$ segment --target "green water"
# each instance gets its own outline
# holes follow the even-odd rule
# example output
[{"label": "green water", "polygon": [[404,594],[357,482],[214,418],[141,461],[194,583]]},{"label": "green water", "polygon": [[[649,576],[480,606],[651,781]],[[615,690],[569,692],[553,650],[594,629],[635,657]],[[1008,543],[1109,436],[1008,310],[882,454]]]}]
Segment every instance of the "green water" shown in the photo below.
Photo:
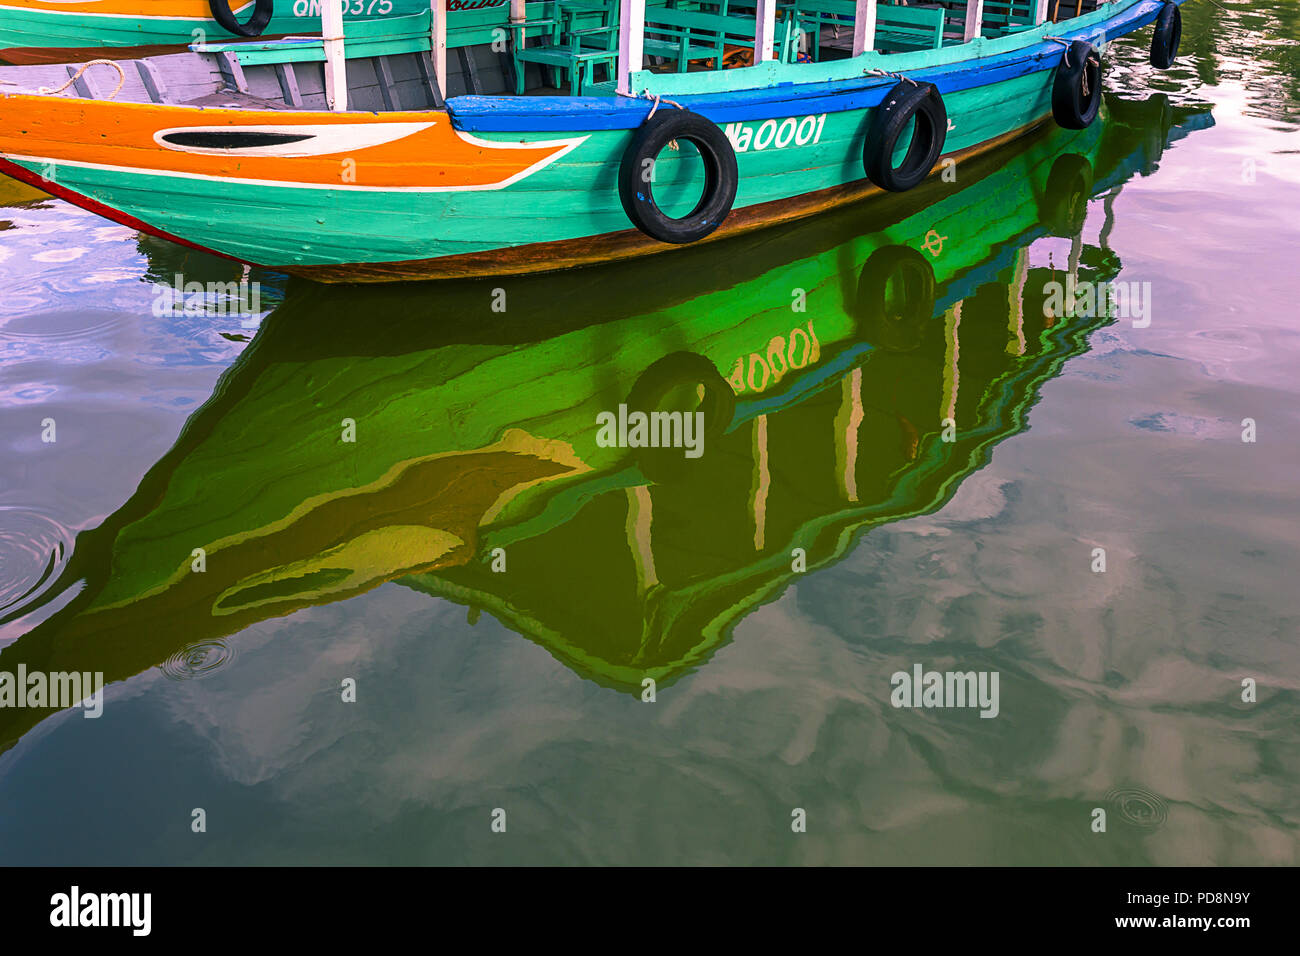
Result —
[{"label": "green water", "polygon": [[[1080,134],[1047,129],[905,196],[639,264],[529,279],[365,289],[325,288],[259,272],[255,315],[155,314],[159,283],[240,281],[241,268],[145,238],[57,202],[0,185],[0,669],[101,670],[110,683],[99,720],[73,710],[0,709],[0,863],[567,863],[1294,864],[1300,860],[1296,480],[1300,470],[1296,277],[1300,4],[1193,2],[1184,9],[1183,57],[1163,75],[1146,65],[1147,31],[1110,48],[1103,120]],[[702,453],[602,446],[595,416],[623,405],[702,413]],[[997,710],[894,707],[891,675],[921,669],[999,674]],[[1107,316],[1057,308],[1051,284],[1122,283],[1140,308]]]}]

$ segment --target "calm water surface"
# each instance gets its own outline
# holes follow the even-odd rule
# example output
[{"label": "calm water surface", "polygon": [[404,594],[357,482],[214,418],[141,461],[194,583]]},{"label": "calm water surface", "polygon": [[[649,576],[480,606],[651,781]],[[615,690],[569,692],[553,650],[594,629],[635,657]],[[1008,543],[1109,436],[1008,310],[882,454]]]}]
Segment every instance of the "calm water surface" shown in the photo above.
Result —
[{"label": "calm water surface", "polygon": [[[0,709],[0,863],[873,863],[1294,864],[1300,861],[1300,599],[1297,190],[1300,185],[1300,4],[1271,0],[1187,6],[1183,58],[1164,75],[1146,65],[1147,32],[1111,49],[1105,121],[1077,135],[1049,129],[905,197],[639,265],[514,281],[335,290],[254,271],[262,296],[255,316],[155,314],[159,283],[240,281],[241,268],[148,239],[10,183],[0,193],[0,669],[98,670],[110,681],[103,716]],[[594,416],[625,402],[704,411],[705,455],[599,447]],[[999,673],[999,713],[892,707],[890,675],[916,667]],[[1053,281],[1149,288],[1147,318],[1060,314],[1049,301]],[[791,833],[792,809],[807,810],[807,833]],[[1091,832],[1095,807],[1109,811],[1107,833]],[[507,833],[490,831],[493,808],[507,811]],[[1241,701],[1243,678],[1258,681],[1257,702]],[[193,809],[206,810],[207,833],[191,832]]]}]

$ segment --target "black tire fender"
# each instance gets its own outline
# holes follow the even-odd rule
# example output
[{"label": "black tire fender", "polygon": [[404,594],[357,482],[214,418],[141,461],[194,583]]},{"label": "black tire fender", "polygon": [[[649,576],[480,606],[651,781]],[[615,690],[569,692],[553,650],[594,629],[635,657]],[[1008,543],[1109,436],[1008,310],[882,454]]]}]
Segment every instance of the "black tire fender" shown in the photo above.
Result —
[{"label": "black tire fender", "polygon": [[[685,244],[700,240],[714,232],[729,215],[738,191],[738,165],[733,147],[720,128],[702,115],[683,109],[665,109],[648,118],[636,131],[624,154],[619,172],[618,189],[621,202],[631,223],[647,235],[664,243]],[[705,185],[699,202],[691,212],[680,218],[669,217],[656,203],[653,191],[653,166],[659,153],[674,140],[690,142],[697,148],[705,166]]]},{"label": "black tire fender", "polygon": [[[926,178],[942,153],[948,125],[946,107],[937,89],[931,84],[900,80],[873,111],[871,122],[863,148],[863,163],[866,177],[880,188],[896,192],[908,191]],[[900,138],[914,118],[912,138],[902,162],[897,168],[893,164],[893,154]]]},{"label": "black tire fender", "polygon": [[1157,16],[1153,33],[1150,54],[1150,63],[1158,69],[1168,69],[1173,63],[1178,51],[1182,33],[1181,12],[1177,5],[1166,1]]},{"label": "black tire fender", "polygon": [[1101,59],[1099,51],[1087,40],[1077,39],[1064,51],[1054,79],[1052,94],[1052,109],[1054,118],[1058,125],[1067,129],[1084,129],[1092,123],[1098,114],[1101,102]]},{"label": "black tire fender", "polygon": [[274,7],[274,0],[256,0],[255,9],[248,21],[241,24],[236,17],[231,6],[232,0],[209,0],[209,5],[214,19],[224,30],[237,36],[256,37],[262,34],[272,19]]}]

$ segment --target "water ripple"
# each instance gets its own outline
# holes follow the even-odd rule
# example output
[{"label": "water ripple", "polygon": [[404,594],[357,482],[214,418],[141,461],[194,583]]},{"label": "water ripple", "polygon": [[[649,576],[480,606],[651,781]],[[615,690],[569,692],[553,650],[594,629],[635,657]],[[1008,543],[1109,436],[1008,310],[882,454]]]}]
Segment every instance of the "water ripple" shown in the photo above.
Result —
[{"label": "water ripple", "polygon": [[174,653],[158,666],[166,678],[183,681],[202,677],[229,663],[234,657],[234,652],[227,644],[220,640],[206,640],[190,644]]},{"label": "water ripple", "polygon": [[19,506],[0,506],[0,615],[5,615],[21,605],[31,603],[57,579],[65,564],[71,549],[72,535],[69,529],[44,512]]},{"label": "water ripple", "polygon": [[1157,829],[1165,823],[1168,815],[1168,806],[1162,798],[1154,793],[1138,787],[1126,787],[1112,790],[1107,796],[1107,801],[1126,823],[1143,829],[1152,830]]}]

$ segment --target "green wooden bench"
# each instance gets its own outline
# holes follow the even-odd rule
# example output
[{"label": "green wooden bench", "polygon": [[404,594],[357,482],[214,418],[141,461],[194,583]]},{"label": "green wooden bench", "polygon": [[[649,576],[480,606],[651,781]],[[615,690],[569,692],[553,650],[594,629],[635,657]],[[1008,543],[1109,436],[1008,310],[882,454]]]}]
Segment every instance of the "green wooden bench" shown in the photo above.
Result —
[{"label": "green wooden bench", "polygon": [[[678,72],[686,72],[690,60],[713,59],[715,69],[722,69],[727,40],[753,44],[757,26],[755,17],[667,7],[646,10],[645,33],[659,36],[646,36],[644,41],[646,54],[676,58]],[[778,58],[785,63],[793,61],[797,53],[799,30],[795,17],[789,17],[777,23],[775,47]]]},{"label": "green wooden bench", "polygon": [[[875,50],[888,53],[942,48],[945,13],[944,9],[903,6],[882,3],[877,5],[876,27],[873,46]],[[800,20],[804,31],[812,35],[813,57],[818,59],[822,27],[844,27],[851,33],[856,15],[856,3],[852,0],[794,0],[790,5]]]},{"label": "green wooden bench", "polygon": [[[604,66],[610,74],[616,69],[617,55],[617,23],[601,23],[609,17],[607,10],[594,4],[552,0],[545,17],[529,16],[524,23],[510,23],[516,94],[523,94],[525,90],[525,64],[534,63],[562,72],[568,77],[570,95],[579,96],[588,79],[593,79],[597,66]],[[543,43],[527,46],[527,39],[530,35],[543,37]],[[593,25],[576,28],[585,23]]]},{"label": "green wooden bench", "polygon": [[[345,25],[345,55],[349,60],[430,51],[431,14],[425,10],[419,13],[393,17],[347,21]],[[325,62],[324,40],[319,36],[304,36],[263,41],[255,40],[192,44],[190,49],[196,52],[231,55],[243,66],[272,65],[294,63]]]},{"label": "green wooden bench", "polygon": [[[560,86],[560,72],[567,74],[571,95],[581,95],[589,80],[593,82],[596,68],[603,65],[612,78],[617,60],[619,0],[545,0],[544,4],[530,4],[525,23],[508,25],[513,32],[512,51],[517,94],[524,91],[524,64],[530,62],[545,66],[556,72],[553,84]],[[694,0],[647,0],[647,6],[665,6],[671,3],[686,3]],[[531,36],[544,36],[544,42],[528,47],[525,40]]]},{"label": "green wooden bench", "polygon": [[984,0],[981,36],[993,38],[1027,29],[1035,25],[1035,3],[1031,0]]}]

